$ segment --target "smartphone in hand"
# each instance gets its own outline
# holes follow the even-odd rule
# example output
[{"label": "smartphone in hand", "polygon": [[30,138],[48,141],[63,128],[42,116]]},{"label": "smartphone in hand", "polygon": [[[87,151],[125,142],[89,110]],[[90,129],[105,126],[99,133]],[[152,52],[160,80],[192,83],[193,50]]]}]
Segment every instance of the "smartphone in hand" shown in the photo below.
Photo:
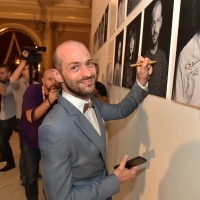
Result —
[{"label": "smartphone in hand", "polygon": [[[131,159],[127,161],[125,167],[129,169],[135,166],[141,165],[142,164],[148,161],[144,158],[140,156],[138,156],[136,157]],[[114,170],[115,169],[119,167],[119,163],[118,165],[114,166]]]}]

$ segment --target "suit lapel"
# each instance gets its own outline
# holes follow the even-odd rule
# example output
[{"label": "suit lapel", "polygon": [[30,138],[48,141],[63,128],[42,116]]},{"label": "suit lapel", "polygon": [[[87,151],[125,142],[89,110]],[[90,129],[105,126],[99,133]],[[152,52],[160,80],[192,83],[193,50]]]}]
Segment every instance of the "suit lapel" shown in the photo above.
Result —
[{"label": "suit lapel", "polygon": [[77,124],[84,134],[88,136],[93,143],[98,147],[102,154],[103,156],[105,153],[105,144],[102,138],[97,132],[93,126],[88,120],[81,112],[79,115],[78,113],[76,120],[75,118],[75,123]]},{"label": "suit lapel", "polygon": [[101,132],[101,136],[99,136],[99,135],[93,126],[83,114],[73,105],[67,100],[60,95],[59,95],[58,99],[58,103],[60,103],[70,115],[77,115],[77,117],[75,117],[74,121],[76,124],[81,130],[97,147],[100,151],[105,162],[106,145],[105,144],[105,132],[103,126],[104,126],[102,120],[101,115],[100,117],[100,112],[97,113],[95,108],[95,110],[99,124]]}]

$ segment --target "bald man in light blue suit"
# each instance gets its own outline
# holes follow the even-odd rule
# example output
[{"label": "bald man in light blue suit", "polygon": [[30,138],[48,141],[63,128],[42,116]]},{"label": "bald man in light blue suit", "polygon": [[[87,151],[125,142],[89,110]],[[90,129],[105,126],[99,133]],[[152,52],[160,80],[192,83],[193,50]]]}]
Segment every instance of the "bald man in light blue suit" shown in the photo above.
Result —
[{"label": "bald man in light blue suit", "polygon": [[[43,178],[45,193],[48,200],[110,200],[112,195],[116,193],[120,190],[120,184],[135,177],[136,173],[136,167],[129,169],[124,168],[128,156],[124,156],[118,168],[110,175],[108,176],[106,158],[106,143],[104,121],[125,118],[132,113],[148,94],[147,81],[152,72],[152,67],[148,64],[148,58],[138,58],[138,62],[143,62],[141,67],[137,69],[137,81],[124,99],[118,104],[109,104],[98,101],[92,94],[95,88],[96,71],[93,61],[89,52],[83,44],[76,41],[66,41],[57,47],[53,55],[55,69],[53,71],[54,76],[57,81],[61,83],[62,90],[60,92],[58,99],[58,103],[46,117],[39,129],[39,145],[41,153],[43,174]],[[88,102],[90,106],[84,113],[84,104]],[[92,106],[92,102],[96,103]]]}]

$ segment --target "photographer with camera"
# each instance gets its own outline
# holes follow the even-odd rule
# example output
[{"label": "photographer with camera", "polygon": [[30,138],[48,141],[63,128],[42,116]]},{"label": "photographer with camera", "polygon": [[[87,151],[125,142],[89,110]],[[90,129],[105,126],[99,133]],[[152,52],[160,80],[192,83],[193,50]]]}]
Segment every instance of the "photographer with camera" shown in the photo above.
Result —
[{"label": "photographer with camera", "polygon": [[[23,96],[27,88],[30,84],[30,80],[32,80],[34,79],[36,70],[33,67],[32,69],[32,73],[30,77],[29,68],[30,66],[28,62],[27,63],[27,58],[29,54],[29,52],[28,50],[24,50],[22,53],[22,57],[21,61],[19,65],[13,73],[10,79],[10,83],[13,90],[14,95],[16,104],[17,111],[16,112],[16,124],[15,131],[18,132],[19,132],[19,127],[18,127],[20,119],[21,119],[22,107],[22,102]],[[25,173],[23,161],[21,154],[20,155],[19,162],[20,176],[21,184],[24,189],[25,186]],[[33,84],[39,84],[38,82],[32,81]]]},{"label": "photographer with camera", "polygon": [[25,190],[26,196],[28,200],[38,200],[38,187],[37,176],[39,171],[40,151],[38,145],[38,129],[47,113],[52,109],[53,105],[57,103],[58,90],[59,86],[55,80],[52,74],[52,69],[46,69],[43,74],[42,84],[34,84],[28,87],[24,94],[23,98],[22,109],[22,114],[19,126],[20,132],[20,146],[24,163],[25,169],[26,180],[25,185]]}]

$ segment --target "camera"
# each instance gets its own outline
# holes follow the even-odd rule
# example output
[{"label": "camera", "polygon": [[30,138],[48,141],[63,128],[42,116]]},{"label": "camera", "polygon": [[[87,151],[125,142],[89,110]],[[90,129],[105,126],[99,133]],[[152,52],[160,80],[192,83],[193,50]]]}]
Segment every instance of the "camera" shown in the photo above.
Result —
[{"label": "camera", "polygon": [[23,51],[25,51],[25,50],[29,52],[29,53],[28,57],[24,57],[22,54],[22,59],[28,60],[26,61],[29,63],[38,63],[42,61],[42,57],[41,53],[37,53],[40,52],[46,52],[46,47],[38,46],[40,47],[31,47],[27,46],[23,48]]}]

